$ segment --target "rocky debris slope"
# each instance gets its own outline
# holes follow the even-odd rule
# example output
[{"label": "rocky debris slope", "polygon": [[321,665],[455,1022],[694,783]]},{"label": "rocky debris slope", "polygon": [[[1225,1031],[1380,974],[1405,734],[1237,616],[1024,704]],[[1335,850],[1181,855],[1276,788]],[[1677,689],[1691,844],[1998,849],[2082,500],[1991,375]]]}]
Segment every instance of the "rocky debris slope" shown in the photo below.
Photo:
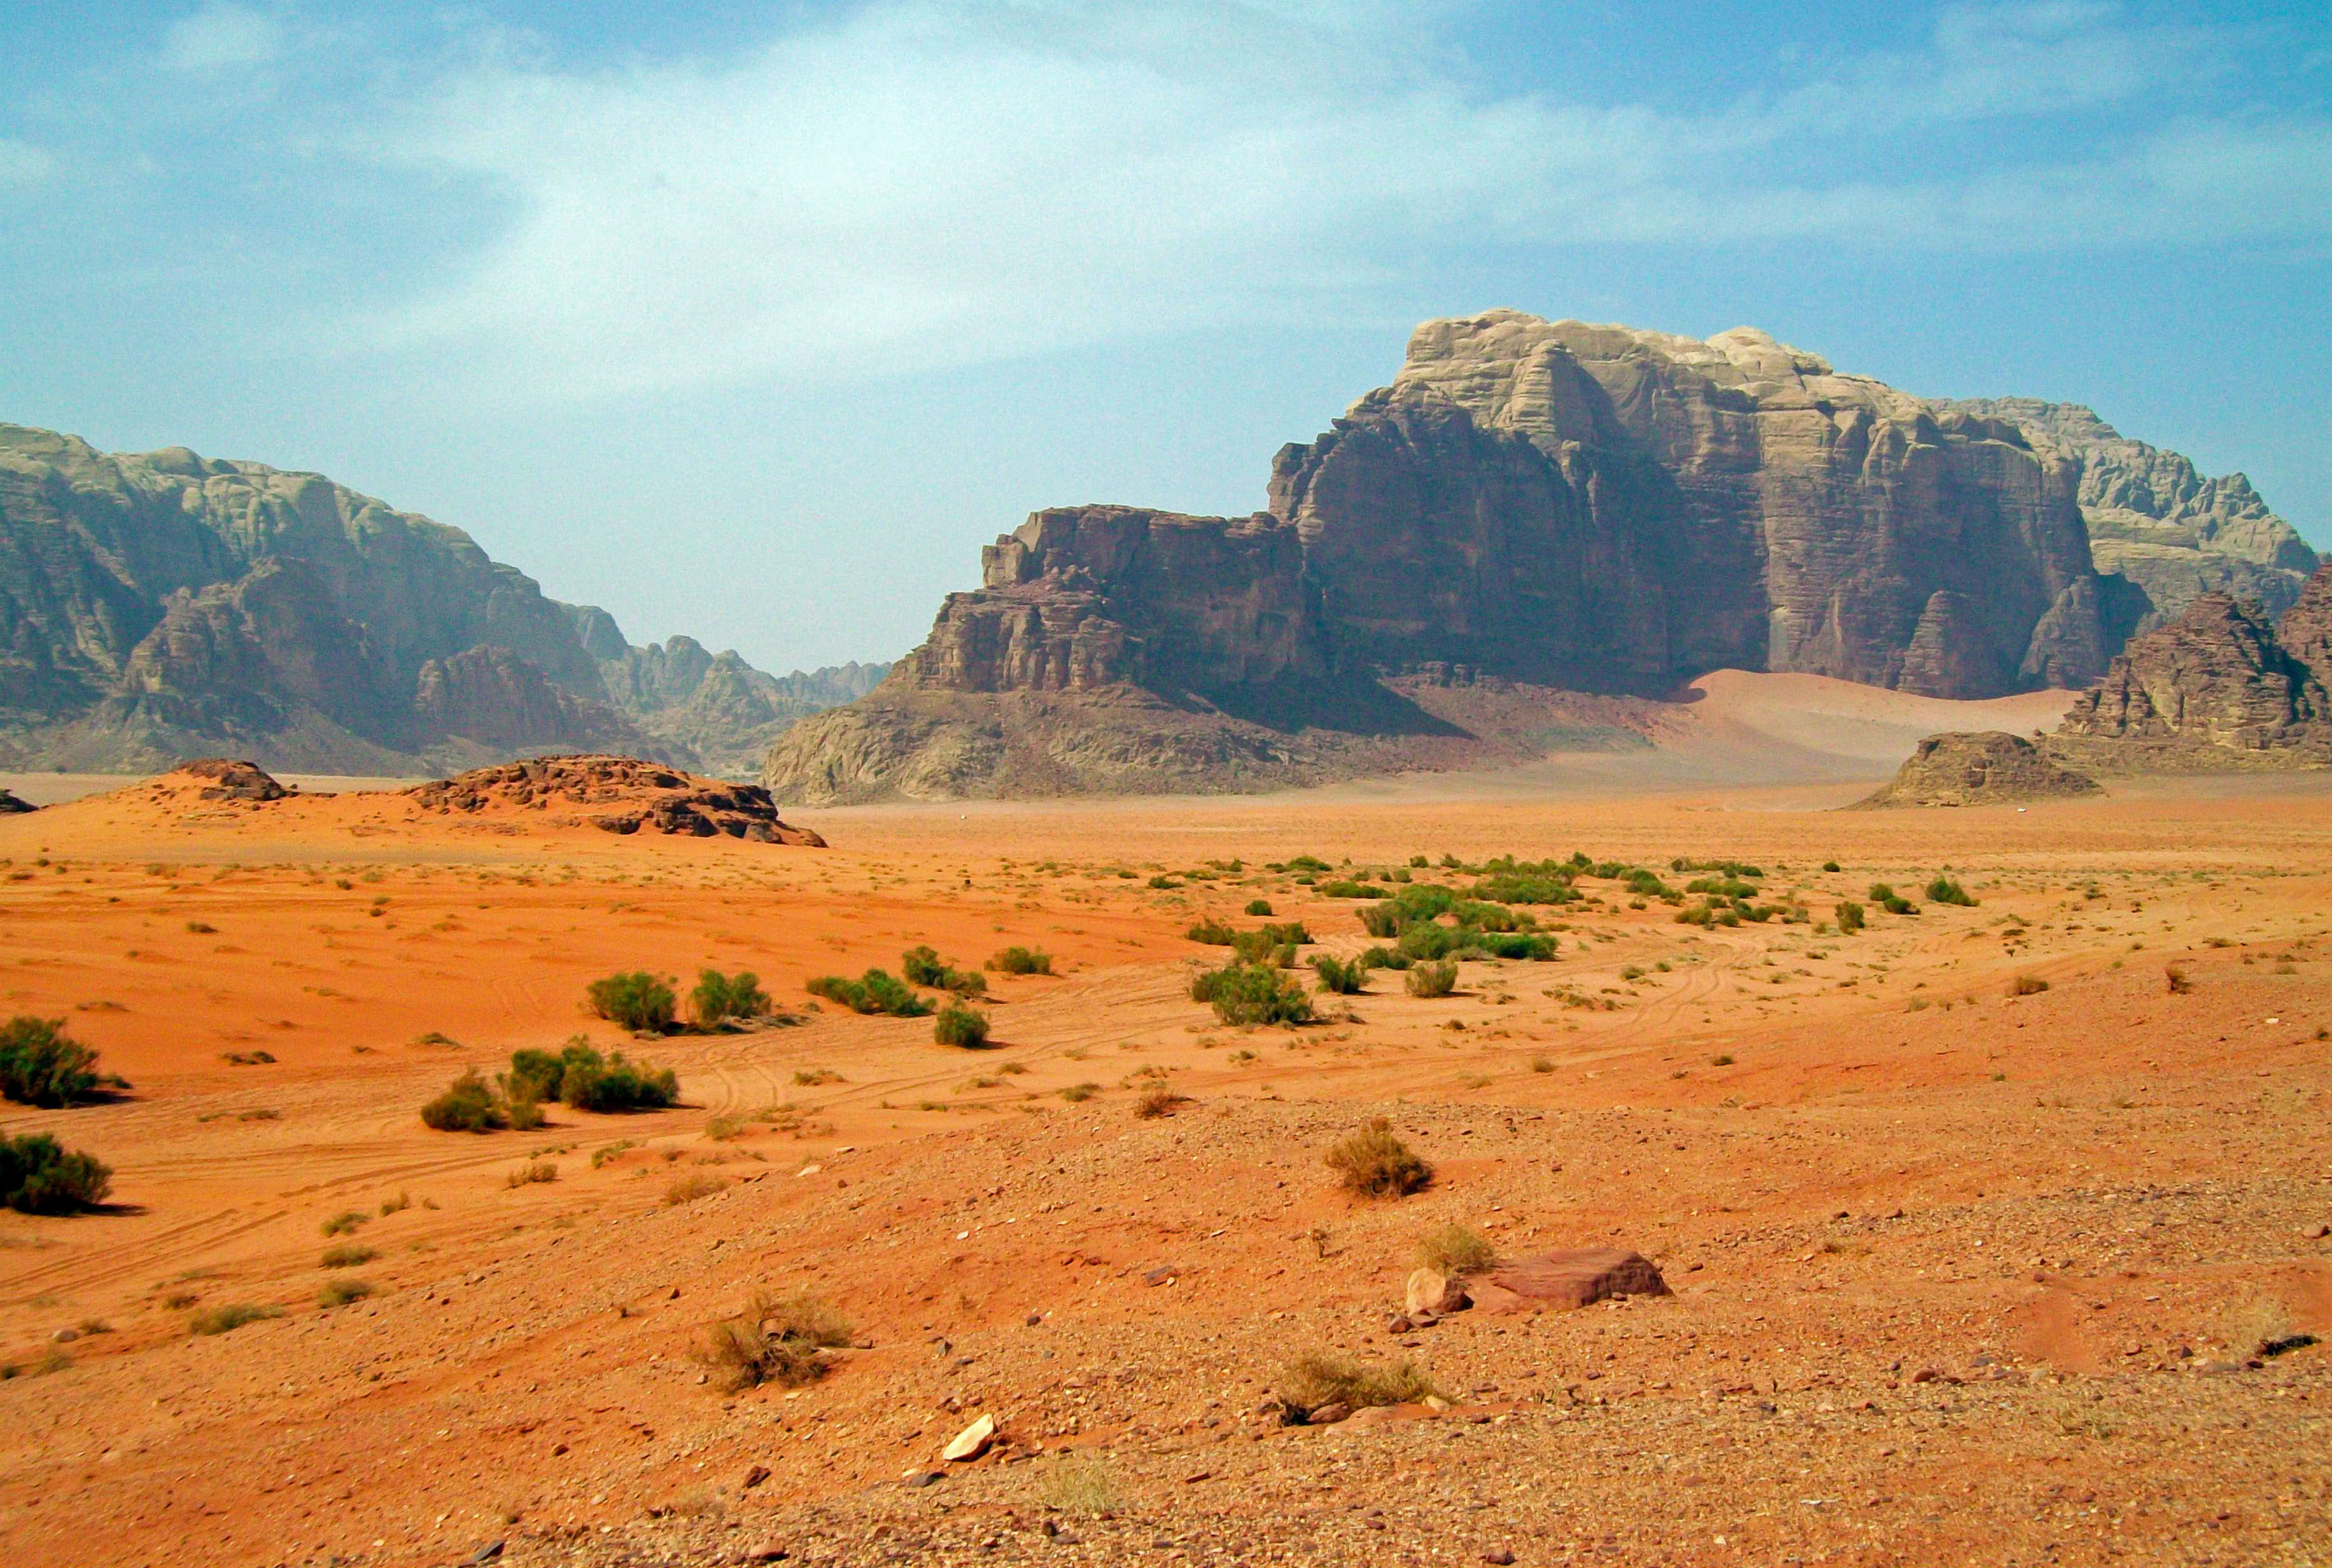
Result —
[{"label": "rocky debris slope", "polygon": [[403,795],[423,809],[440,814],[476,814],[514,809],[555,813],[621,836],[647,830],[681,837],[728,837],[760,842],[823,847],[825,841],[814,832],[786,823],[765,789],[695,776],[630,757],[588,755],[532,759],[477,770],[407,789]]},{"label": "rocky debris slope", "polygon": [[2024,397],[1939,403],[1936,407],[2014,422],[2038,447],[2055,447],[2081,462],[2079,501],[2098,570],[2119,574],[2143,589],[2153,606],[2144,630],[2176,617],[2200,594],[2218,590],[2260,605],[2270,618],[2293,605],[2318,559],[2289,524],[2272,512],[2241,473],[2210,479],[2184,456],[2124,436],[2086,406]]},{"label": "rocky debris slope", "polygon": [[[2153,606],[2129,580],[2097,571],[2082,513],[2080,452],[2015,418],[1932,405],[1743,328],[1705,340],[1500,311],[1418,328],[1400,372],[1312,443],[1284,447],[1273,463],[1267,511],[1232,520],[1099,504],[1044,511],[984,551],[981,588],[948,597],[927,640],[861,703],[809,720],[771,751],[762,776],[780,794],[810,800],[1154,789],[1153,752],[1225,752],[1172,788],[1265,788],[1301,772],[1423,765],[1380,684],[1385,674],[1429,669],[1553,688],[1655,694],[1716,667],[1807,672],[1926,695],[1967,699],[2093,683]],[[1070,784],[1014,772],[1011,711],[1038,694],[1080,751],[1130,753],[1124,766],[1075,769]],[[2220,509],[2213,546],[2291,555],[2226,482],[2181,505]],[[1319,733],[1370,737],[1385,744],[1323,756],[1311,744]],[[1126,715],[1146,707],[1152,739],[1126,736]],[[1215,715],[1249,723],[1224,750]],[[1286,764],[1256,769],[1247,756],[1277,751]]]},{"label": "rocky debris slope", "polygon": [[796,717],[864,692],[867,666],[778,679],[680,638],[660,649],[631,648],[603,611],[553,602],[524,574],[490,559],[466,534],[311,474],[201,457],[181,447],[141,454],[102,454],[73,436],[0,424],[0,763],[97,770],[148,770],[227,748],[285,766],[326,772],[412,773],[540,750],[609,747],[743,771]]},{"label": "rocky debris slope", "polygon": [[1859,804],[1866,808],[1977,806],[2098,794],[2102,789],[2094,779],[2060,764],[2030,739],[1999,731],[1939,734],[1922,741],[1892,781]]}]

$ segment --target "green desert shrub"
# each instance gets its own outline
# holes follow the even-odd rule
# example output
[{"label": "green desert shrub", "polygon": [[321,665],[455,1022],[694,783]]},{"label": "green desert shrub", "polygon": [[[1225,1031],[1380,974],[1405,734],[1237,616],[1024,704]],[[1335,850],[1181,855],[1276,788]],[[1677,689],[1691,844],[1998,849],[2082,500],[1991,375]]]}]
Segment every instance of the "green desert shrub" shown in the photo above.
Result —
[{"label": "green desert shrub", "polygon": [[2020,997],[2038,994],[2050,989],[2050,982],[2044,978],[2036,975],[2025,974],[2014,977],[2008,987],[2008,996]]},{"label": "green desert shrub", "polygon": [[63,1019],[19,1015],[0,1025],[0,1097],[44,1109],[62,1107],[90,1097],[100,1084],[95,1050],[67,1037]]},{"label": "green desert shrub", "polygon": [[820,976],[807,982],[807,988],[813,995],[844,1005],[858,1014],[921,1017],[932,1012],[932,1004],[919,997],[908,985],[880,968],[871,968],[855,980],[838,976]]},{"label": "green desert shrub", "polygon": [[507,1125],[507,1115],[502,1104],[476,1070],[467,1071],[440,1094],[425,1104],[420,1114],[425,1124],[438,1131],[482,1132]]},{"label": "green desert shrub", "polygon": [[1930,903],[1967,907],[1975,906],[1978,901],[1969,894],[1959,882],[1948,875],[1938,875],[1926,887],[1926,896]]},{"label": "green desert shrub", "polygon": [[1852,901],[1840,901],[1834,907],[1834,916],[1838,929],[1843,934],[1849,934],[1861,931],[1865,924],[1865,912],[1862,904]]},{"label": "green desert shrub", "polygon": [[1408,970],[1405,979],[1408,990],[1414,997],[1429,999],[1447,997],[1455,990],[1458,976],[1458,964],[1455,959],[1445,959],[1436,961],[1417,963]]},{"label": "green desert shrub", "polygon": [[1049,974],[1053,972],[1051,956],[1043,950],[1015,945],[1007,947],[990,957],[986,966],[989,970],[1010,975]]},{"label": "green desert shrub", "polygon": [[690,999],[693,1017],[698,1028],[712,1028],[730,1018],[750,1018],[766,1016],[771,1009],[771,999],[759,985],[757,975],[746,970],[731,977],[711,968],[702,969]]},{"label": "green desert shrub", "polygon": [[110,1190],[110,1168],[86,1152],[67,1150],[50,1133],[35,1133],[12,1137],[0,1135],[0,1204],[24,1213],[59,1215],[93,1207],[103,1201]]},{"label": "green desert shrub", "polygon": [[645,970],[619,972],[589,983],[586,996],[593,1014],[638,1034],[667,1032],[673,1024],[677,1003],[672,985],[665,980]]},{"label": "green desert shrub", "polygon": [[569,1046],[564,1054],[559,1097],[568,1107],[590,1112],[614,1112],[667,1108],[678,1102],[677,1075],[671,1069],[655,1069],[630,1062],[618,1051],[602,1058],[597,1051],[587,1046]]},{"label": "green desert shrub", "polygon": [[1396,970],[1406,970],[1413,961],[1406,953],[1377,944],[1365,950],[1356,961],[1367,969],[1387,969]]},{"label": "green desert shrub", "polygon": [[1365,964],[1359,960],[1343,961],[1326,953],[1314,956],[1311,964],[1319,979],[1319,989],[1324,992],[1343,995],[1357,994],[1362,990],[1368,971]]},{"label": "green desert shrub", "polygon": [[934,1040],[940,1045],[969,1048],[978,1048],[986,1046],[989,1033],[989,1020],[980,1012],[960,1002],[951,1002],[940,1011],[934,1021]]},{"label": "green desert shrub", "polygon": [[376,1258],[378,1255],[373,1248],[355,1244],[343,1244],[327,1249],[320,1257],[320,1267],[336,1269],[360,1266]]},{"label": "green desert shrub", "polygon": [[984,995],[987,990],[985,978],[980,972],[955,968],[928,945],[921,945],[902,954],[902,971],[908,983],[946,990],[960,996]]},{"label": "green desert shrub", "polygon": [[1228,947],[1233,944],[1238,933],[1234,928],[1220,920],[1209,916],[1193,923],[1185,932],[1186,939],[1199,944]]},{"label": "green desert shrub", "polygon": [[1370,1197],[1403,1196],[1421,1190],[1431,1181],[1431,1166],[1411,1151],[1391,1130],[1389,1120],[1380,1117],[1333,1144],[1324,1161],[1337,1174],[1343,1187],[1356,1195]]},{"label": "green desert shrub", "polygon": [[1275,913],[1272,905],[1266,899],[1257,898],[1251,901],[1245,906],[1244,913],[1250,917],[1269,917]]},{"label": "green desert shrub", "polygon": [[1193,999],[1211,1004],[1219,1020],[1227,1025],[1246,1026],[1303,1022],[1312,1018],[1312,1007],[1298,980],[1275,966],[1234,961],[1219,970],[1201,971],[1191,982],[1190,993]]},{"label": "green desert shrub", "polygon": [[1553,936],[1532,932],[1484,932],[1476,938],[1474,945],[1490,957],[1545,961],[1555,957],[1558,944]]}]

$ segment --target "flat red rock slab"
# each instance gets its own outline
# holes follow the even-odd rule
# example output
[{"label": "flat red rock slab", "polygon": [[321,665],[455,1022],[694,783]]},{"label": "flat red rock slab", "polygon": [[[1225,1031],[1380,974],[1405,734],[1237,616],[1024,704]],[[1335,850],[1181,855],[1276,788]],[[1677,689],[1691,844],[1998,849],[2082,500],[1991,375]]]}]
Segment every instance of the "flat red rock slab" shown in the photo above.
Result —
[{"label": "flat red rock slab", "polygon": [[1608,1297],[1636,1294],[1664,1296],[1671,1293],[1657,1267],[1640,1254],[1619,1248],[1582,1248],[1523,1257],[1504,1262],[1470,1286],[1475,1308],[1491,1313],[1522,1311],[1545,1307],[1577,1308]]}]

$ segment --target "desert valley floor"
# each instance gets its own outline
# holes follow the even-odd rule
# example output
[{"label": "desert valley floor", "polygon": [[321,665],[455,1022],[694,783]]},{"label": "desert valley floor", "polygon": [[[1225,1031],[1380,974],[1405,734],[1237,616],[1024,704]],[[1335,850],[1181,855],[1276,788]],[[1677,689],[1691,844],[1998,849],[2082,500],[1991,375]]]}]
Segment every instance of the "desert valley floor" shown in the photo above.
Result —
[{"label": "desert valley floor", "polygon": [[[12,1568],[129,1563],[2320,1563],[2332,1550],[2332,1356],[2307,1334],[2332,1334],[2332,780],[2318,774],[2122,784],[2102,799],[1955,811],[1840,811],[1869,781],[1512,798],[1423,784],[1260,799],[864,808],[804,814],[830,848],[532,829],[520,812],[391,827],[344,795],[265,817],[118,795],[0,821],[0,1012],[60,1016],[135,1086],[111,1104],[5,1114],[9,1132],[51,1131],[114,1164],[113,1206],[72,1219],[1,1215],[0,1554]],[[1677,857],[1753,861],[1813,918],[1699,929],[1605,879],[1558,910],[1553,961],[1467,962],[1456,995],[1422,1000],[1386,971],[1303,1028],[1226,1028],[1189,995],[1192,921],[1265,900],[1333,954],[1368,946],[1354,903],[1266,867],[1307,855],[1343,869],[1573,852],[1668,871]],[[1511,1253],[1614,1244],[1656,1260],[1675,1295],[1389,1330],[1422,1233],[1458,1219]],[[579,1034],[679,1072],[682,1107],[626,1116],[553,1109],[539,1132],[434,1133],[416,1111],[457,1073]],[[991,976],[989,1049],[937,1046],[929,1019],[856,1016],[804,994],[807,977],[886,966],[919,942],[971,966],[1011,943],[1047,950],[1055,975]],[[726,1392],[693,1353],[752,1294],[809,1285],[848,1316],[855,1342],[815,1383]],[[755,970],[786,1017],[745,1031],[633,1041],[581,1012],[587,981],[638,967],[691,979],[702,966]],[[1444,1397],[1333,1426],[1285,1425],[1261,1410],[1283,1365],[1314,1349],[1415,1361]],[[1436,1167],[1430,1186],[1399,1200],[1346,1197],[1322,1162],[1331,1142],[1380,1115]],[[1824,923],[1879,880],[1924,905],[1841,936]],[[979,1459],[945,1463],[941,1447],[983,1413],[1001,1436]],[[245,1303],[277,1315],[196,1337],[190,1313]],[[1948,870],[1979,902],[1928,904],[1915,890]],[[373,1294],[329,1307],[318,1292],[353,1276]],[[1188,1097],[1161,1116],[1133,1109],[1158,1085]]]}]

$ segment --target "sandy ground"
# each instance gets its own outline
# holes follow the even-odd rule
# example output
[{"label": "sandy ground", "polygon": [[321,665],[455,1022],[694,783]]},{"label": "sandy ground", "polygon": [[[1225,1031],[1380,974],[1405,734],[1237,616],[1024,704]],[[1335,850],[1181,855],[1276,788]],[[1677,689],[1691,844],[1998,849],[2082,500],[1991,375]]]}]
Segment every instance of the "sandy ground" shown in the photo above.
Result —
[{"label": "sandy ground", "polygon": [[[1841,780],[1547,797],[1455,787],[1248,799],[809,813],[832,849],[529,831],[524,822],[397,822],[357,798],[192,820],[100,798],[0,824],[0,1011],[62,1016],[135,1086],[116,1104],[0,1114],[7,1131],[49,1130],[114,1164],[116,1206],[73,1219],[1,1214],[0,1558],[15,1568],[94,1563],[454,1563],[499,1541],[504,1563],[955,1562],[2312,1563],[2332,1540],[2326,1347],[2253,1358],[2262,1338],[2332,1330],[2325,1119],[2332,1081],[2332,779],[2148,782],[2027,811],[1835,812],[1865,787]],[[1597,881],[1594,905],[1565,908],[1554,961],[1467,964],[1457,996],[1414,999],[1385,974],[1305,1028],[1225,1029],[1187,995],[1190,921],[1263,897],[1337,953],[1364,945],[1354,908],[1263,867],[1302,853],[1367,865],[1572,851],[1665,867],[1675,856],[1750,859],[1813,910],[1951,867],[1980,899],[1840,936],[1780,922],[1701,932]],[[1387,1332],[1420,1234],[1457,1219],[1510,1252],[1607,1242],[1643,1249],[1676,1287],[1672,1298]],[[578,1033],[679,1071],[685,1106],[636,1117],[557,1111],[540,1133],[433,1133],[415,1113],[455,1072]],[[997,1045],[976,1054],[935,1046],[928,1023],[811,1008],[806,977],[885,964],[919,941],[966,963],[1018,942],[1055,954],[1056,977],[992,978]],[[810,1387],[722,1392],[691,1352],[757,1289],[822,1291],[865,1341]],[[792,1021],[748,1032],[631,1042],[580,1011],[584,984],[619,967],[692,976],[701,964],[756,970]],[[1327,1428],[1280,1427],[1257,1412],[1285,1360],[1312,1348],[1417,1359],[1454,1407]],[[1388,1203],[1345,1197],[1320,1162],[1333,1138],[1381,1114],[1437,1166],[1427,1191]],[[940,1445],[984,1411],[1013,1439],[974,1465],[941,1465]],[[242,1302],[281,1310],[226,1334],[190,1336],[192,1312]],[[1161,1081],[1190,1098],[1170,1117],[1137,1118],[1136,1097]],[[353,1276],[377,1294],[326,1309],[318,1290]],[[371,1249],[359,1267],[323,1268],[332,1244]],[[538,1157],[555,1181],[509,1183]]]}]

